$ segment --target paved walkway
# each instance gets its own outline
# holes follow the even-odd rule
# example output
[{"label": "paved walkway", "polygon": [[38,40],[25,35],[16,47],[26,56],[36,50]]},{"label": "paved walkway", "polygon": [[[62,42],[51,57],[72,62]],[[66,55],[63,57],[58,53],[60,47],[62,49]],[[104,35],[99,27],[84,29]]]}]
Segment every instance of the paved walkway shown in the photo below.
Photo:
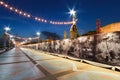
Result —
[{"label": "paved walkway", "polygon": [[70,60],[63,58],[50,55],[47,53],[40,51],[39,51],[28,49],[21,48],[21,50],[18,48],[17,48],[12,49],[12,50],[1,55],[0,56],[0,80],[120,80],[120,72],[118,72],[102,68],[98,67],[83,63]]},{"label": "paved walkway", "polygon": [[30,60],[23,54],[24,53],[19,50],[20,49],[15,49],[15,48],[7,52],[0,55],[0,80],[35,80],[39,78],[41,78],[45,76]]}]

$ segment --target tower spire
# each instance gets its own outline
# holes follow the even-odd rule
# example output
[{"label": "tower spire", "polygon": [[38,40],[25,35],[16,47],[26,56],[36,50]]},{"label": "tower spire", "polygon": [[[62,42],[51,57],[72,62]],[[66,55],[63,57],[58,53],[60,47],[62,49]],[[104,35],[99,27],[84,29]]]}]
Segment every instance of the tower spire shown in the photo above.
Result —
[{"label": "tower spire", "polygon": [[64,39],[68,38],[67,37],[67,34],[65,30],[64,32]]},{"label": "tower spire", "polygon": [[96,33],[100,33],[101,31],[100,26],[101,28],[101,23],[100,19],[97,19],[96,24]]},{"label": "tower spire", "polygon": [[79,36],[78,31],[76,24],[77,21],[76,16],[76,12],[73,8],[72,10],[69,11],[71,12],[69,12],[72,17],[72,25],[70,29],[70,38],[73,39],[78,37]]}]

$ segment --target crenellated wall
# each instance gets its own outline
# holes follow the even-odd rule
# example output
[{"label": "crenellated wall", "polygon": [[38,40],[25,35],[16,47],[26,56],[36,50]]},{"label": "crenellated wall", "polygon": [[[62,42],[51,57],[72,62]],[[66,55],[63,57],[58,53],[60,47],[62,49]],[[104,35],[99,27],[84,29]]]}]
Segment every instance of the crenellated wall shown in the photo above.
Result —
[{"label": "crenellated wall", "polygon": [[99,35],[98,38],[98,42],[96,48],[97,48],[96,51],[97,55],[96,53],[96,59],[101,62],[107,62],[108,64],[119,65],[120,65],[120,32],[112,32],[114,33],[110,33]]},{"label": "crenellated wall", "polygon": [[27,45],[26,47],[37,49],[49,52],[55,53],[62,54],[75,57],[84,59],[91,60],[107,64],[116,65],[120,66],[120,32],[114,32],[112,33],[102,34],[90,36],[82,36],[76,39],[72,40],[70,39],[58,40],[50,42],[45,42],[38,44]]}]

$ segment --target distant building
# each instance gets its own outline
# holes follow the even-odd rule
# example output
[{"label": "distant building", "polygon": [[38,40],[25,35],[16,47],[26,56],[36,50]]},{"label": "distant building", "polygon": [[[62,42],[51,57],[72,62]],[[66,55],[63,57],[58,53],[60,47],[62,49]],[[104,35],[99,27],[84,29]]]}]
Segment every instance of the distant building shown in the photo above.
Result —
[{"label": "distant building", "polygon": [[106,33],[113,32],[120,31],[120,22],[116,22],[118,23],[113,23],[102,27],[100,28],[101,32],[100,30],[101,33]]}]

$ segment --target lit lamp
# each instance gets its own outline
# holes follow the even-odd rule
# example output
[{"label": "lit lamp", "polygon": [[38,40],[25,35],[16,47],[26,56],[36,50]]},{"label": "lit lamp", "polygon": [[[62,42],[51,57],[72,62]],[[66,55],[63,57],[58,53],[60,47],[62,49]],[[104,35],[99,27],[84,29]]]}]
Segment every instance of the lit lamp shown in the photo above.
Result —
[{"label": "lit lamp", "polygon": [[38,42],[39,44],[40,36],[40,32],[37,32],[36,34],[38,37]]},{"label": "lit lamp", "polygon": [[29,39],[30,44],[32,39],[30,36]]},{"label": "lit lamp", "polygon": [[5,32],[4,34],[5,34],[4,46],[5,50],[6,49],[7,37],[6,39],[7,32],[11,30],[11,28],[10,27],[6,27],[4,28]]},{"label": "lit lamp", "polygon": [[13,36],[14,35],[10,35],[9,38],[9,49],[11,47],[11,43]]},{"label": "lit lamp", "polygon": [[72,25],[70,29],[70,38],[73,39],[78,37],[79,35],[78,30],[76,24],[77,21],[76,16],[76,11],[73,9],[69,11],[69,13],[72,17]]},{"label": "lit lamp", "polygon": [[32,39],[30,36],[29,40],[31,41]]},{"label": "lit lamp", "polygon": [[13,35],[10,35],[10,39],[14,38],[13,37]]},{"label": "lit lamp", "polygon": [[4,29],[6,33],[12,29],[9,27],[5,27]]},{"label": "lit lamp", "polygon": [[15,39],[12,39],[13,44],[15,45],[16,43]]},{"label": "lit lamp", "polygon": [[69,13],[72,17],[73,18],[72,23],[75,24],[76,24],[77,19],[76,18],[76,11],[73,9],[69,11]]}]

